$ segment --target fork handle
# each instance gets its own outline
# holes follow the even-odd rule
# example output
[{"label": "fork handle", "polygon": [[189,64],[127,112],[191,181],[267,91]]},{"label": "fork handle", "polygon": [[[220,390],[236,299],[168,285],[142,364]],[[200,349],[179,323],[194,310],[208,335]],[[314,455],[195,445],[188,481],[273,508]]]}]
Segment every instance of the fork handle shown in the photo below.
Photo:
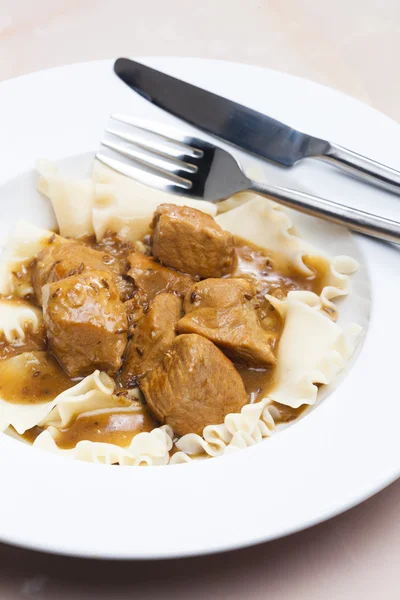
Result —
[{"label": "fork handle", "polygon": [[350,229],[376,238],[395,243],[400,244],[400,223],[386,218],[375,215],[328,200],[290,189],[271,185],[255,181],[251,181],[251,190],[259,194],[271,197],[282,205],[312,216],[321,218],[346,227]]},{"label": "fork handle", "polygon": [[317,157],[328,162],[337,167],[357,177],[365,180],[369,183],[373,183],[398,194],[400,193],[400,171],[389,167],[339,145],[330,143],[327,152]]}]

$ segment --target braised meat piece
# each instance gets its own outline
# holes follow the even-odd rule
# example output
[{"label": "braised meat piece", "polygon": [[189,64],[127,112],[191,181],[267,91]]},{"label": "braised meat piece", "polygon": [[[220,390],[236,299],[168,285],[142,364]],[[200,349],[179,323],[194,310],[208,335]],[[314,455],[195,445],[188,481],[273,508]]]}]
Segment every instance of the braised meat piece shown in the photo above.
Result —
[{"label": "braised meat piece", "polygon": [[171,204],[163,204],[158,207],[154,214],[152,225],[153,232],[152,241],[152,253],[162,264],[199,278],[221,277],[234,271],[237,263],[233,237],[229,232],[222,230],[211,216],[195,209]]},{"label": "braised meat piece", "polygon": [[175,327],[181,315],[182,301],[177,295],[166,293],[161,293],[154,298],[149,309],[134,329],[133,337],[129,340],[125,357],[121,378],[122,385],[129,388],[139,378],[156,368],[162,361],[167,351],[175,338]]},{"label": "braised meat piece", "polygon": [[114,274],[114,278],[120,297],[123,302],[129,301],[133,296],[135,289],[132,279],[127,274],[129,269],[128,256],[135,248],[135,244],[129,240],[112,233],[107,232],[103,238],[96,244],[96,250],[102,253],[104,262],[110,271]]},{"label": "braised meat piece", "polygon": [[73,377],[86,376],[98,368],[111,374],[121,367],[123,353],[127,343],[127,319],[123,303],[120,300],[112,275],[104,271],[91,271],[66,278],[43,286],[42,291],[44,320],[51,349],[68,374]]},{"label": "braised meat piece", "polygon": [[136,306],[146,308],[156,295],[163,292],[173,292],[177,295],[183,298],[187,290],[193,284],[193,279],[189,276],[175,271],[161,265],[150,256],[138,252],[134,252],[129,255],[129,261],[130,267],[128,274],[132,279],[136,288],[134,298]]},{"label": "braised meat piece", "polygon": [[79,242],[69,240],[56,236],[54,242],[48,245],[38,256],[32,271],[32,280],[35,293],[38,303],[42,304],[41,289],[44,284],[58,281],[70,276],[79,274],[93,270],[104,270],[113,274],[115,283],[121,300],[125,301],[131,298],[134,292],[134,284],[127,274],[127,261],[124,257],[114,256],[106,251],[98,250]]},{"label": "braised meat piece", "polygon": [[32,271],[32,281],[37,301],[41,306],[42,302],[42,286],[46,284],[62,280],[68,277],[81,274],[90,270],[107,270],[111,258],[101,252],[97,251],[78,242],[65,239],[58,236],[45,249],[40,252]]},{"label": "braised meat piece", "polygon": [[136,291],[133,298],[125,302],[124,305],[126,312],[128,324],[128,337],[133,335],[135,329],[137,324],[144,315],[147,310],[149,305],[146,296],[137,291]]},{"label": "braised meat piece", "polygon": [[194,284],[187,292],[184,302],[184,309],[185,315],[179,322],[177,326],[177,333],[196,333],[209,339],[222,349],[234,361],[251,367],[260,368],[275,364],[276,360],[273,350],[276,339],[276,333],[269,333],[263,329],[256,309],[257,305],[255,297],[256,290],[250,281],[238,278],[227,279],[208,279]]},{"label": "braised meat piece", "polygon": [[124,265],[124,261],[116,261],[115,265],[111,266],[110,271],[114,276],[114,281],[120,298],[122,302],[127,302],[134,296],[135,292],[135,287],[133,282],[130,278],[126,273],[126,269]]},{"label": "braised meat piece", "polygon": [[190,335],[181,335],[175,338],[162,363],[141,380],[140,385],[150,409],[160,422],[170,425],[176,434],[196,433],[201,435],[206,425],[223,423],[225,416],[230,413],[238,413],[248,401],[242,380],[232,363],[212,342],[201,336],[194,334]]}]

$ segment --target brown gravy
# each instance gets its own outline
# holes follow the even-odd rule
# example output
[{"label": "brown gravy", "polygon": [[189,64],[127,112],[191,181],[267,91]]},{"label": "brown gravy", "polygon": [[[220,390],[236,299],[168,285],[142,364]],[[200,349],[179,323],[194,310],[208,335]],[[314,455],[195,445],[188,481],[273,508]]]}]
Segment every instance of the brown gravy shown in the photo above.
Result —
[{"label": "brown gravy", "polygon": [[267,369],[251,369],[242,365],[235,364],[235,367],[241,376],[244,383],[245,389],[249,397],[251,403],[253,403],[261,400],[268,395],[268,393],[272,386],[273,380],[273,368]]},{"label": "brown gravy", "polygon": [[[190,458],[194,460],[197,459],[204,458],[208,458],[208,456],[206,452],[197,452],[199,453],[190,454]],[[181,452],[177,447],[178,446],[174,445],[173,446],[169,452],[170,459],[174,454]]]},{"label": "brown gravy", "polygon": [[48,352],[38,351],[40,352],[31,352],[11,358],[10,360],[0,362],[0,396],[7,399],[10,403],[17,403],[26,404],[48,402],[54,399],[57,395],[76,384],[78,382],[68,377],[54,357]]},{"label": "brown gravy", "polygon": [[326,267],[323,260],[315,257],[305,257],[304,262],[314,273],[309,276],[305,276],[283,262],[279,254],[261,248],[246,241],[236,237],[236,250],[238,258],[238,268],[233,275],[252,279],[256,285],[259,292],[264,295],[269,294],[283,300],[290,291],[301,290],[311,291],[319,294],[322,290]]},{"label": "brown gravy", "polygon": [[9,342],[4,336],[0,334],[0,361],[11,358],[25,352],[45,350],[47,341],[46,338],[46,334],[44,328],[40,331],[34,332],[29,324],[24,328],[25,332],[25,338],[22,340],[16,339]]},{"label": "brown gravy", "polygon": [[22,439],[28,443],[33,444],[36,439],[44,430],[44,429],[38,426],[36,426],[32,428],[27,430],[21,435]]},{"label": "brown gravy", "polygon": [[291,422],[295,420],[301,416],[309,407],[308,405],[303,405],[296,409],[276,402],[272,402],[271,405],[273,408],[272,412],[275,424],[275,425],[284,424]]},{"label": "brown gravy", "polygon": [[127,258],[130,252],[135,251],[135,243],[119,238],[118,235],[108,232],[107,231],[101,242],[97,242],[94,236],[85,238],[82,242],[97,250],[104,252],[115,258],[120,259]]},{"label": "brown gravy", "polygon": [[63,449],[67,449],[74,448],[79,441],[84,440],[114,444],[123,447],[127,447],[131,442],[133,437],[140,432],[148,432],[157,427],[158,423],[152,418],[144,406],[139,403],[131,407],[127,407],[104,409],[82,414],[77,417],[68,428],[60,430],[56,438],[56,442],[59,447]]}]

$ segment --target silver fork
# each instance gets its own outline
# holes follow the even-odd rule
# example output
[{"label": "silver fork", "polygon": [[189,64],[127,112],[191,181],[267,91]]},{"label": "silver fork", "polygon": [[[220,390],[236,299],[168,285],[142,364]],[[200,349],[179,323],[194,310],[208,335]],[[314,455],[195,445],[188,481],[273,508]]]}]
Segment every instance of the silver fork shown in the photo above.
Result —
[{"label": "silver fork", "polygon": [[166,136],[164,127],[145,123],[124,115],[113,115],[110,117],[131,127],[123,131],[113,128],[105,129],[109,136],[100,143],[108,150],[98,152],[95,157],[107,166],[120,173],[162,191],[211,202],[217,203],[239,192],[250,191],[266,196],[289,208],[345,226],[352,230],[390,242],[400,243],[400,223],[299,191],[258,182],[250,179],[243,172],[238,161],[227,151],[201,139],[188,136],[176,131]]}]

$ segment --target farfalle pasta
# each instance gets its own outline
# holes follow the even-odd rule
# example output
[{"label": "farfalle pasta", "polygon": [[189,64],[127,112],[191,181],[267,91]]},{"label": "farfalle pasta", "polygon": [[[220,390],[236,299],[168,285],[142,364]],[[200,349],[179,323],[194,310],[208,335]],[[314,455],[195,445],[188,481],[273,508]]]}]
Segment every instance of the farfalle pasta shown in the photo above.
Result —
[{"label": "farfalle pasta", "polygon": [[[357,261],[345,255],[330,256],[300,236],[302,220],[271,201],[251,193],[240,194],[218,205],[163,193],[126,178],[95,162],[91,179],[67,178],[50,162],[39,161],[38,189],[52,204],[59,227],[56,233],[20,221],[8,241],[0,261],[0,432],[10,428],[36,448],[88,462],[129,466],[181,464],[237,452],[270,437],[281,424],[289,423],[318,401],[320,385],[332,385],[353,354],[361,327],[353,323],[341,324],[334,300],[351,292],[351,276],[357,269]],[[224,373],[223,394],[218,379]]]}]

